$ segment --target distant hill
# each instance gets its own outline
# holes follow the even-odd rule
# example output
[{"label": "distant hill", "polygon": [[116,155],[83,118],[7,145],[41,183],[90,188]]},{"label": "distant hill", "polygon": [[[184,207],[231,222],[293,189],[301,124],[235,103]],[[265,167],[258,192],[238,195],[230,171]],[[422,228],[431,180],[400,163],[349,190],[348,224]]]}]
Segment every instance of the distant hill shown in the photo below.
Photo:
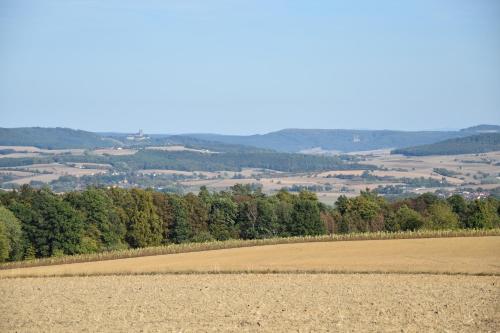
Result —
[{"label": "distant hill", "polygon": [[475,126],[467,128],[461,130],[461,132],[474,133],[474,134],[489,133],[500,133],[500,126],[496,125],[477,125],[479,126]]},{"label": "distant hill", "polygon": [[327,154],[331,152],[351,152],[393,148],[397,149],[402,148],[433,144],[444,140],[459,138],[484,133],[500,133],[500,126],[494,125],[480,125],[457,131],[409,131],[375,130],[323,129],[286,129],[261,135],[248,135],[192,134],[176,135],[160,134],[150,135],[139,133],[135,134],[117,133],[95,133],[65,128],[42,128],[38,127],[24,128],[0,128],[0,145],[26,145],[52,149],[75,148],[89,148],[119,146],[141,147],[155,145],[171,145],[178,144],[193,148],[199,148],[222,152],[237,152],[241,153],[273,151],[290,153],[307,152],[318,152]]},{"label": "distant hill", "polygon": [[85,131],[66,128],[52,128],[29,127],[25,128],[0,128],[0,145],[7,146],[33,146],[44,149],[58,149],[81,148],[109,147],[117,144],[113,140],[102,137],[95,133]]},{"label": "distant hill", "polygon": [[315,148],[321,148],[322,150],[348,152],[380,149],[387,148],[400,148],[433,143],[448,139],[466,136],[471,134],[469,132],[461,131],[418,131],[414,132],[404,131],[380,130],[355,130],[333,129],[287,129],[260,135],[241,136],[233,135],[203,134],[185,134],[188,136],[204,140],[215,141],[226,143],[245,145],[274,150],[282,152],[299,152],[309,150]]},{"label": "distant hill", "polygon": [[432,144],[393,150],[392,153],[397,154],[403,154],[409,156],[442,155],[467,154],[490,152],[491,151],[500,151],[500,133],[486,133],[460,138],[451,139]]},{"label": "distant hill", "polygon": [[236,144],[230,143],[225,143],[214,141],[200,139],[187,136],[179,135],[172,135],[174,136],[164,137],[152,138],[152,142],[156,145],[177,145],[175,144],[183,145],[190,148],[201,149],[207,149],[211,151],[219,152],[240,153],[246,153],[275,152],[274,150],[262,148],[255,147],[247,145]]},{"label": "distant hill", "polygon": [[149,146],[180,145],[190,148],[199,149],[205,149],[216,152],[237,152],[241,153],[260,152],[272,152],[272,150],[254,147],[245,145],[212,141],[194,137],[182,135],[154,134],[148,135],[146,140],[138,141],[131,141],[126,139],[129,134],[117,133],[99,133],[102,135],[120,142],[129,147],[138,148]]}]

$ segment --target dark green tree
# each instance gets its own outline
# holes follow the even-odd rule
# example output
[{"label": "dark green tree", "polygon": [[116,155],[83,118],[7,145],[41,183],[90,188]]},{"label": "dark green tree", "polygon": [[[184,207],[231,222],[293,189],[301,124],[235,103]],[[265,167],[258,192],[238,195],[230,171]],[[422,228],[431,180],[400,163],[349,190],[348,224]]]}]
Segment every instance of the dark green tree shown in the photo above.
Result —
[{"label": "dark green tree", "polygon": [[189,193],[183,197],[184,202],[187,212],[188,219],[192,229],[193,237],[197,237],[199,235],[203,235],[202,238],[207,236],[208,230],[208,225],[209,205],[204,202],[200,197],[195,195],[191,193]]},{"label": "dark green tree", "polygon": [[85,252],[91,252],[107,250],[121,249],[127,247],[124,239],[126,232],[126,226],[119,217],[113,205],[111,198],[102,190],[94,188],[89,188],[82,192],[72,192],[67,195],[65,199],[75,208],[83,213],[85,221],[84,239],[85,239],[83,246],[86,248]]},{"label": "dark green tree", "polygon": [[344,195],[340,195],[335,204],[335,206],[341,215],[345,214],[346,212],[350,210],[351,204],[350,200]]},{"label": "dark green tree", "polygon": [[394,217],[395,223],[398,227],[397,228],[405,231],[410,230],[415,230],[419,229],[424,225],[424,221],[421,215],[416,211],[412,209],[405,205],[404,205],[399,208]]},{"label": "dark green tree", "polygon": [[9,207],[17,217],[21,220],[24,234],[28,243],[34,246],[37,257],[47,257],[57,253],[74,254],[81,252],[81,243],[83,232],[83,217],[81,213],[73,208],[71,205],[47,190],[30,190],[26,193],[21,193],[20,198],[20,202],[15,202]]},{"label": "dark green tree", "polygon": [[238,217],[238,221],[241,237],[245,239],[263,238],[276,237],[279,233],[278,216],[275,207],[276,202],[273,202],[267,198],[260,198],[252,200],[241,203]]},{"label": "dark green tree", "polygon": [[495,199],[492,198],[487,200],[475,200],[470,203],[468,209],[468,216],[466,222],[466,226],[469,228],[484,228],[489,229],[500,226],[500,219],[498,213],[497,206],[495,203]]},{"label": "dark green tree", "polygon": [[173,222],[169,238],[176,243],[181,243],[188,242],[192,236],[192,229],[189,223],[188,218],[188,213],[183,199],[177,196],[171,196],[169,199],[170,205],[172,208],[173,218]]},{"label": "dark green tree", "polygon": [[237,214],[237,206],[228,196],[219,195],[212,198],[212,202],[209,215],[209,231],[214,238],[218,240],[226,240],[232,238],[237,238],[239,233],[235,221]]},{"label": "dark green tree", "polygon": [[22,228],[21,223],[10,210],[0,205],[0,224],[2,227],[8,243],[9,252],[8,253],[8,260],[14,261],[22,259],[24,254],[24,245],[22,233]]},{"label": "dark green tree", "polygon": [[162,236],[162,243],[169,243],[171,239],[169,239],[171,231],[174,221],[174,214],[170,198],[171,195],[160,192],[153,192],[153,203],[156,209],[156,212],[161,222]]},{"label": "dark green tree", "polygon": [[293,236],[308,235],[318,235],[326,233],[326,229],[320,218],[320,210],[317,201],[305,199],[307,200],[299,200],[293,205],[292,218],[292,223],[290,227],[289,233]]},{"label": "dark green tree", "polygon": [[445,202],[436,202],[430,206],[428,210],[429,214],[425,224],[426,228],[438,230],[441,229],[457,229],[459,226],[459,222],[458,215],[454,213],[449,205]]},{"label": "dark green tree", "polygon": [[460,225],[461,227],[465,227],[466,225],[467,216],[468,212],[468,207],[467,202],[462,196],[455,194],[454,194],[447,199],[448,204],[450,205],[453,212],[459,217]]},{"label": "dark green tree", "polygon": [[0,262],[2,262],[8,259],[11,248],[10,242],[7,234],[6,227],[2,222],[1,220],[0,222]]},{"label": "dark green tree", "polygon": [[117,188],[109,190],[109,194],[116,208],[117,219],[126,223],[127,229],[125,239],[130,246],[135,248],[138,247],[155,246],[161,244],[163,237],[163,233],[162,222],[157,213],[157,209],[153,202],[153,192],[139,189],[126,190]]}]

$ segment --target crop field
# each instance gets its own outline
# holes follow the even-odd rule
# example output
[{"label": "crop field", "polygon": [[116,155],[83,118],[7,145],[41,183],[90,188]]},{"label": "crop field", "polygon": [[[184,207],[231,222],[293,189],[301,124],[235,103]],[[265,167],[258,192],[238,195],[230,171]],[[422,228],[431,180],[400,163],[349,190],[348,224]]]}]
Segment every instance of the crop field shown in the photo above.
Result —
[{"label": "crop field", "polygon": [[[56,163],[52,163],[50,164],[36,164],[11,168],[0,169],[0,171],[8,174],[16,171],[25,173],[25,175],[20,178],[10,181],[10,183],[14,183],[19,185],[28,184],[33,181],[45,182],[46,183],[57,179],[62,176],[74,176],[78,177],[82,176],[99,174],[107,172],[104,164],[93,164],[95,168],[85,168],[77,167]],[[89,164],[87,163],[79,163],[82,164]],[[90,163],[89,166],[93,166]]]},{"label": "crop field", "polygon": [[[391,155],[389,150],[367,152],[357,152],[356,155],[362,159],[361,164],[374,165],[381,169],[371,171],[369,175],[381,178],[377,180],[359,179],[366,170],[333,170],[314,173],[283,173],[273,172],[261,175],[257,173],[239,173],[245,178],[233,177],[235,172],[218,172],[217,177],[199,178],[179,181],[180,184],[196,192],[200,186],[206,186],[210,189],[218,191],[225,190],[236,184],[259,184],[265,193],[273,193],[284,187],[291,187],[295,186],[329,188],[325,191],[314,189],[321,201],[327,204],[333,204],[340,195],[355,196],[367,188],[373,190],[380,186],[397,185],[405,185],[399,181],[404,178],[409,179],[429,178],[439,182],[444,178],[449,185],[440,187],[420,186],[413,187],[408,191],[418,194],[443,189],[451,191],[460,186],[489,189],[495,188],[500,184],[498,163],[500,163],[500,152],[495,152],[480,154],[437,156],[408,157],[400,155]],[[452,176],[444,176],[436,172],[435,169],[442,169],[454,174]]]},{"label": "crop field", "polygon": [[146,149],[151,150],[157,150],[174,152],[185,151],[203,153],[211,154],[215,153],[219,153],[218,152],[214,152],[206,149],[198,149],[190,148],[180,145],[169,145],[165,146],[152,146],[146,147]]},{"label": "crop field", "polygon": [[160,332],[167,331],[196,332],[200,331],[261,332],[316,331],[461,331],[465,332],[496,331],[500,330],[500,236],[377,240],[285,244],[163,255],[82,263],[0,270],[0,332],[129,331]]},{"label": "crop field", "polygon": [[488,153],[459,155],[406,157],[402,155],[394,155],[384,152],[367,156],[365,163],[371,164],[388,169],[389,172],[375,171],[380,175],[389,175],[401,177],[401,171],[408,177],[423,177],[441,178],[442,176],[433,172],[433,168],[443,168],[457,173],[456,177],[444,177],[450,182],[454,184],[459,184],[465,182],[475,182],[474,175],[478,176],[482,173],[488,173],[494,175],[498,175],[499,169],[497,163],[500,162],[500,152],[497,151]]},{"label": "crop field", "polygon": [[58,178],[62,175],[58,174],[54,174],[49,173],[45,174],[38,174],[31,176],[21,178],[10,181],[10,183],[20,185],[26,184],[30,184],[32,182],[39,182],[48,183],[55,180],[60,179]]},{"label": "crop field", "polygon": [[489,236],[485,237],[464,237],[351,241],[298,243],[248,247],[140,257],[57,265],[6,269],[0,270],[0,277],[88,275],[197,272],[356,272],[431,273],[458,274],[491,274],[500,275],[500,236]]},{"label": "crop field", "polygon": [[60,332],[75,331],[98,332],[138,331],[145,332],[219,332],[265,332],[350,331],[460,332],[496,331],[500,330],[499,277],[484,276],[346,274],[234,274],[192,275],[153,275],[9,279],[0,281],[0,330],[4,332]]},{"label": "crop field", "polygon": [[125,148],[125,149],[120,148],[120,149],[113,148],[110,148],[106,149],[94,149],[91,154],[98,155],[102,155],[121,156],[132,155],[138,152],[136,149],[129,149]]},{"label": "crop field", "polygon": [[[398,186],[405,194],[409,193],[418,194],[439,190],[454,191],[464,187],[471,189],[483,188],[490,191],[500,185],[499,170],[500,152],[461,155],[408,157],[401,155],[391,155],[389,149],[351,153],[359,159],[358,163],[378,167],[363,176],[366,170],[328,170],[313,172],[291,173],[268,170],[245,168],[238,172],[225,170],[213,171],[188,171],[160,169],[134,170],[138,176],[152,175],[146,185],[139,182],[139,186],[165,187],[165,177],[152,178],[159,175],[174,175],[171,180],[173,187],[179,187],[185,192],[198,192],[201,186],[207,186],[210,190],[219,191],[226,190],[237,184],[260,185],[265,194],[272,194],[284,188],[293,191],[307,189],[318,194],[319,200],[326,204],[334,204],[340,195],[355,196],[367,188],[373,190],[379,187]],[[89,161],[84,168],[73,168],[69,165],[63,165],[55,163],[45,165],[20,166],[10,167],[6,170],[0,170],[3,175],[3,183],[16,186],[33,182],[49,183],[66,175],[79,177],[83,175],[92,176],[104,173],[105,168],[112,173],[118,171],[112,167],[99,165],[94,169]],[[64,154],[84,155],[85,149],[65,149],[53,150],[41,149],[29,146],[0,146],[1,148],[15,151],[0,156],[2,158],[39,157]],[[107,148],[86,151],[94,158],[98,156],[117,156],[132,155],[138,152],[138,149],[124,148]],[[211,151],[188,148],[180,145],[170,146],[148,146],[146,150],[162,150],[171,152],[182,151],[194,151],[207,154]],[[11,171],[32,171],[35,166],[45,174],[21,176],[7,173]],[[444,179],[446,184],[439,183]]]},{"label": "crop field", "polygon": [[[84,153],[85,149],[41,149],[36,147],[30,146],[9,146],[1,145],[0,150],[12,150],[16,152],[11,154],[37,154],[37,156],[41,154],[58,155],[62,154],[81,155]],[[10,154],[6,154],[5,157],[14,157]],[[20,157],[27,157],[31,155],[25,155]]]}]

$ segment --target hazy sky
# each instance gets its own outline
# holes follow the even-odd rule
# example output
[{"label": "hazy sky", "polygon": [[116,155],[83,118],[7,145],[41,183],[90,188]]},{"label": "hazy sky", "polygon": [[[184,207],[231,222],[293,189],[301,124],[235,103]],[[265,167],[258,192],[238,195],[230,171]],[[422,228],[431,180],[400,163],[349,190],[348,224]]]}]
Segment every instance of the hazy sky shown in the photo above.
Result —
[{"label": "hazy sky", "polygon": [[459,128],[481,123],[500,123],[500,0],[491,0],[335,1],[211,0],[106,0],[0,0],[0,127],[37,126],[60,126],[99,131],[135,131],[140,128],[150,133],[208,132],[231,133],[260,133],[285,128],[344,128],[407,129]]}]

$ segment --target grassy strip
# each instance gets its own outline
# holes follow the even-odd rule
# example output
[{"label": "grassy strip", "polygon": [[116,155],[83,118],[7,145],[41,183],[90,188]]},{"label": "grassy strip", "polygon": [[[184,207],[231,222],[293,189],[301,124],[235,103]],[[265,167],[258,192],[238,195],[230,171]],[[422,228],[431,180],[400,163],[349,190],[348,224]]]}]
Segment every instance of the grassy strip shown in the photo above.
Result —
[{"label": "grassy strip", "polygon": [[199,271],[195,270],[177,271],[160,271],[138,272],[124,272],[102,273],[75,273],[53,274],[38,274],[16,275],[0,277],[0,280],[5,279],[40,278],[59,278],[82,277],[95,277],[118,276],[145,276],[168,275],[247,275],[251,274],[256,275],[305,275],[316,274],[343,275],[434,275],[457,276],[489,276],[500,277],[500,273],[492,272],[465,272],[419,271],[384,271],[376,270],[372,271],[368,270],[364,271],[348,270],[279,270],[270,269],[266,270],[221,270]]},{"label": "grassy strip", "polygon": [[106,252],[68,256],[44,258],[14,262],[4,263],[0,265],[0,270],[7,269],[77,263],[119,259],[159,255],[183,253],[256,246],[316,242],[345,241],[371,240],[408,239],[431,238],[462,237],[500,236],[500,229],[460,229],[458,230],[425,230],[398,232],[381,232],[338,234],[315,236],[260,239],[246,240],[236,239],[224,241],[217,241],[202,243],[194,243],[172,244],[163,246],[111,251]]}]

